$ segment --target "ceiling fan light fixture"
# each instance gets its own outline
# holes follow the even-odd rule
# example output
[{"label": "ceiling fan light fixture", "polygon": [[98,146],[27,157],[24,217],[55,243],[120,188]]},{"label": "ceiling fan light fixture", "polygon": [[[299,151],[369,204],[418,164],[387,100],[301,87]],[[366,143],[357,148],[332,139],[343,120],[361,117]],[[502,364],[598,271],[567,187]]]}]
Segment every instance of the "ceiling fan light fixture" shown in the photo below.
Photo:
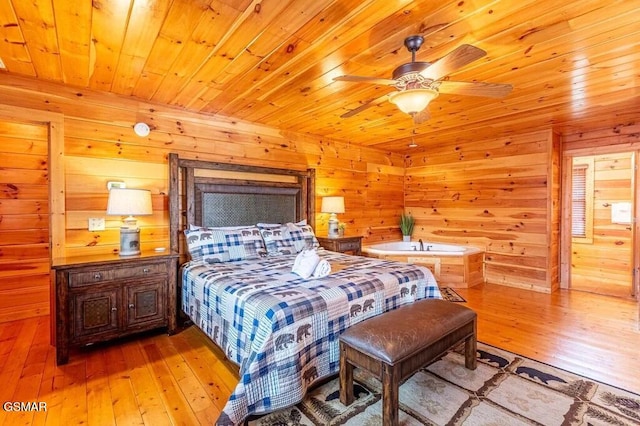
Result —
[{"label": "ceiling fan light fixture", "polygon": [[436,90],[428,88],[420,88],[416,89],[409,89],[402,91],[395,92],[389,95],[389,101],[397,106],[401,111],[411,115],[416,114],[425,109],[431,101],[437,97],[438,93]]}]

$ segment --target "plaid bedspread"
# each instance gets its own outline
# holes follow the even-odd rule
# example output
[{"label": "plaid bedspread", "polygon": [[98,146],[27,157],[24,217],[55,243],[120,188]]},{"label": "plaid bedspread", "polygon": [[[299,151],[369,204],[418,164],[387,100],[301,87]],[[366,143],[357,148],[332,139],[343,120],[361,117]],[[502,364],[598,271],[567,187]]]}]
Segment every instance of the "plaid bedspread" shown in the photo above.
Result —
[{"label": "plaid bedspread", "polygon": [[427,268],[414,265],[319,250],[321,258],[327,259],[335,272],[324,278],[305,280],[290,272],[296,255],[273,257],[263,259],[212,264],[191,261],[182,267],[182,308],[191,318],[226,354],[228,358],[239,365],[240,380],[218,420],[219,425],[239,425],[248,415],[266,413],[301,402],[306,390],[315,382],[339,371],[339,352],[338,337],[349,326],[363,320],[422,298],[441,298],[435,279]]}]

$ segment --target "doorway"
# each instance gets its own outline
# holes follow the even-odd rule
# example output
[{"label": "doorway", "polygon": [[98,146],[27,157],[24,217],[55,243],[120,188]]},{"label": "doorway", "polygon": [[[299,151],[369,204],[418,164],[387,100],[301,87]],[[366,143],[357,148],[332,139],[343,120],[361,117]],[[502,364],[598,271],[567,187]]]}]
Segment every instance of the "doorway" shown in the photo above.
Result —
[{"label": "doorway", "polygon": [[3,164],[0,173],[0,265],[0,322],[45,314],[49,311],[50,244],[49,217],[48,126],[41,124],[36,124],[0,119],[0,158]]},{"label": "doorway", "polygon": [[565,187],[570,186],[569,196],[570,222],[565,228],[570,234],[570,264],[568,286],[570,290],[591,292],[603,295],[625,298],[636,298],[634,270],[635,230],[634,217],[635,205],[635,151],[571,157],[564,164],[569,167]]},{"label": "doorway", "polygon": [[64,154],[63,118],[61,114],[33,110],[0,104],[0,158],[3,167],[0,171],[0,254],[0,323],[50,313],[50,270],[51,258],[59,257],[64,253],[65,233],[64,167],[62,161]]}]

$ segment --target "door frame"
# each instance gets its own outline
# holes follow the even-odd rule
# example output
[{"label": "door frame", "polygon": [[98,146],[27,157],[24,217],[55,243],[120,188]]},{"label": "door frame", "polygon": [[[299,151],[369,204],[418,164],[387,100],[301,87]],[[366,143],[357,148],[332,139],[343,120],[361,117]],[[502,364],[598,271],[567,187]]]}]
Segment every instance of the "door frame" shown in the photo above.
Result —
[{"label": "door frame", "polygon": [[631,238],[632,242],[632,292],[638,303],[638,318],[640,322],[640,251],[637,237],[640,233],[640,225],[638,219],[640,212],[638,204],[638,177],[640,162],[640,150],[621,146],[604,146],[562,152],[562,179],[561,200],[562,204],[560,266],[560,289],[571,289],[571,249],[572,245],[571,228],[572,163],[574,157],[593,156],[628,152],[633,154],[634,169],[631,181],[632,188],[633,218],[632,234]]}]

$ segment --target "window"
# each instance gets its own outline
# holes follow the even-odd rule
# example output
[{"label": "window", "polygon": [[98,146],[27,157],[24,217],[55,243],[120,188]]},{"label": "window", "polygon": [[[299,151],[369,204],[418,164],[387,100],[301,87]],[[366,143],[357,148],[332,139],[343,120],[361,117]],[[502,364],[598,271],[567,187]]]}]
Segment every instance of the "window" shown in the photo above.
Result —
[{"label": "window", "polygon": [[572,175],[572,208],[571,212],[572,222],[571,226],[573,242],[591,243],[593,238],[593,168],[594,166],[593,159],[580,159],[576,158],[573,162]]}]

